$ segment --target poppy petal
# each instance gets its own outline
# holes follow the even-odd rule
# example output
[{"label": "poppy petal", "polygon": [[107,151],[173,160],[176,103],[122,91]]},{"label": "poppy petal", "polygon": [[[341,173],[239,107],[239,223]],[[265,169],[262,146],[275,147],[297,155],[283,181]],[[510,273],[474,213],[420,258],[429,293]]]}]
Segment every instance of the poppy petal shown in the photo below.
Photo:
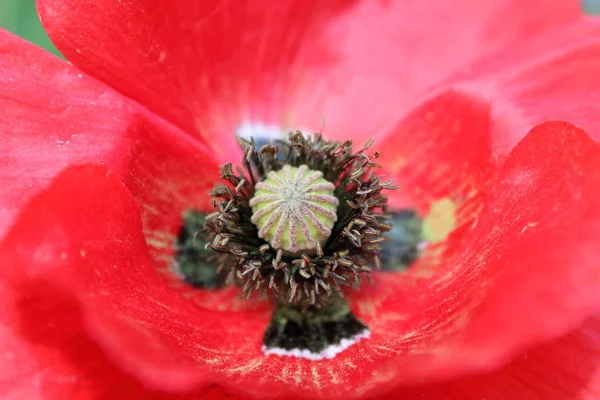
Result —
[{"label": "poppy petal", "polygon": [[463,91],[475,94],[492,103],[492,127],[493,149],[501,158],[505,157],[531,127],[550,120],[561,120],[568,121],[582,128],[592,136],[600,139],[600,122],[596,96],[600,89],[597,77],[600,66],[600,21],[596,18],[587,18],[549,30],[542,36],[528,39],[514,45],[509,53],[500,57],[494,56],[475,64],[451,79],[451,85]]},{"label": "poppy petal", "polygon": [[[485,194],[496,177],[498,168],[496,158],[492,151],[492,140],[490,134],[490,104],[480,97],[455,90],[446,90],[408,113],[386,136],[376,142],[381,147],[381,155],[378,162],[385,167],[387,176],[392,176],[399,189],[388,193],[390,205],[395,209],[408,208],[416,210],[423,220],[421,239],[428,249],[411,267],[414,272],[421,275],[437,268],[438,264],[445,261],[470,232],[483,206]],[[375,274],[374,278],[387,281],[388,290],[395,290],[388,280],[403,279],[402,275],[382,277]]]},{"label": "poppy petal", "polygon": [[597,318],[586,322],[574,332],[554,341],[537,347],[521,356],[517,356],[511,364],[499,370],[446,383],[423,385],[412,388],[399,388],[383,397],[392,399],[401,398],[416,398],[423,399],[448,400],[460,398],[462,400],[498,400],[515,399],[530,400],[545,399],[568,400],[591,400],[596,399],[600,390],[600,379],[598,375],[600,368],[600,358],[597,354],[600,350],[600,322]]},{"label": "poppy petal", "polygon": [[[399,387],[379,397],[383,399],[414,398],[429,400],[453,400],[459,398],[465,400],[505,400],[510,397],[525,400],[551,399],[562,400],[595,400],[600,389],[600,380],[597,373],[600,367],[600,359],[597,354],[600,349],[600,320],[590,319],[574,332],[549,343],[541,345],[522,355],[517,357],[507,366],[495,371],[442,383],[425,384],[412,387]],[[242,400],[243,398],[232,395],[221,387],[210,386],[195,398],[199,400]]]},{"label": "poppy petal", "polygon": [[[561,400],[595,400],[600,389],[600,380],[597,373],[600,368],[600,358],[597,354],[600,350],[600,321],[596,318],[588,320],[574,332],[551,342],[541,345],[522,355],[517,357],[507,366],[495,371],[442,383],[424,384],[412,387],[399,387],[379,397],[383,399],[468,400],[502,400],[518,398],[524,400],[552,399]],[[202,395],[209,399],[239,399],[218,387],[210,387]]]},{"label": "poppy petal", "polygon": [[[385,132],[391,123],[415,104],[423,94],[456,73],[466,69],[477,60],[496,54],[501,58],[512,51],[512,47],[526,38],[535,37],[552,28],[579,18],[582,14],[580,4],[573,0],[556,1],[540,0],[524,2],[516,0],[495,0],[483,2],[470,0],[449,1],[387,1],[377,2],[361,1],[351,10],[330,22],[320,38],[324,45],[308,49],[312,57],[333,53],[336,61],[327,67],[319,63],[307,63],[303,72],[302,83],[293,95],[289,113],[293,126],[307,126],[315,131],[323,127],[329,136],[342,140],[376,136]],[[321,48],[328,49],[323,54]]]},{"label": "poppy petal", "polygon": [[33,283],[13,287],[4,281],[0,285],[0,293],[2,297],[0,321],[0,350],[3,356],[0,360],[0,366],[4,371],[0,380],[0,395],[5,399],[49,400],[110,398],[118,400],[137,399],[153,399],[160,400],[173,399],[172,395],[148,390],[137,380],[116,367],[99,346],[91,340],[80,316],[76,303],[66,294],[45,283]]},{"label": "poppy petal", "polygon": [[[473,311],[466,338],[473,348],[486,344],[494,352],[512,348],[516,342],[527,343],[552,338],[579,324],[587,315],[594,314],[600,305],[600,274],[598,268],[599,250],[595,244],[600,230],[600,193],[597,189],[600,182],[600,145],[579,128],[564,122],[548,122],[535,127],[513,151],[500,172],[498,182],[490,192],[483,212],[480,217],[462,261],[475,267],[463,277],[481,272],[480,278],[487,283],[483,302]],[[484,352],[478,351],[479,357],[484,356]],[[490,336],[490,330],[494,330],[496,334]]]},{"label": "poppy petal", "polygon": [[123,98],[100,83],[86,76],[65,62],[29,43],[5,31],[0,29],[0,84],[2,91],[0,98],[0,185],[4,188],[0,192],[0,238],[7,231],[22,206],[47,185],[54,175],[67,165],[84,162],[97,162],[107,166],[117,173],[124,173],[129,156],[129,148],[127,135],[133,115],[132,110]]},{"label": "poppy petal", "polygon": [[[108,393],[119,398],[138,398],[148,391],[112,364],[111,360],[134,359],[140,362],[128,367],[146,376],[157,373],[171,381],[185,384],[187,373],[178,373],[185,365],[172,369],[179,360],[159,349],[143,347],[153,342],[132,343],[131,327],[136,324],[125,320],[117,308],[108,315],[106,305],[121,301],[120,308],[136,307],[141,314],[147,311],[143,303],[132,304],[135,298],[127,293],[136,290],[135,285],[129,286],[127,279],[118,279],[119,273],[129,265],[148,274],[150,280],[156,279],[156,273],[149,268],[148,253],[141,231],[139,207],[125,188],[107,169],[96,166],[72,166],[60,173],[56,179],[25,208],[0,248],[3,262],[1,291],[3,300],[0,320],[3,355],[0,362],[6,369],[0,381],[0,390],[17,398],[39,399],[94,398]],[[104,326],[106,332],[120,328],[116,337],[106,334],[103,339],[110,351],[105,353],[89,337],[99,337],[98,326]],[[196,374],[194,380],[208,379],[206,375]],[[141,326],[134,334],[148,335]],[[157,308],[155,316],[157,322],[163,317]],[[104,279],[111,271],[115,280]],[[149,289],[143,297],[153,298]],[[90,288],[82,287],[87,278]]]},{"label": "poppy petal", "polygon": [[[142,206],[145,233],[157,264],[162,269],[170,269],[173,252],[173,242],[182,223],[182,213],[191,209],[211,210],[208,195],[218,177],[217,163],[206,147],[102,84],[80,72],[68,64],[33,45],[3,30],[0,33],[0,48],[4,54],[0,59],[0,82],[4,94],[0,98],[0,134],[2,138],[2,150],[0,154],[0,183],[6,189],[0,192],[0,237],[8,230],[19,211],[31,198],[44,189],[54,176],[67,166],[83,163],[95,163],[104,165],[123,180]],[[167,271],[168,277],[173,278],[173,274]]]},{"label": "poppy petal", "polygon": [[492,152],[490,132],[490,106],[487,101],[477,96],[455,90],[447,90],[410,111],[394,128],[389,130],[385,136],[375,142],[374,147],[381,151],[381,155],[378,161],[395,179],[395,183],[401,186],[398,191],[388,193],[396,207],[395,197],[410,198],[415,206],[423,211],[427,211],[435,201],[444,198],[449,198],[466,200],[475,193],[484,191],[490,184],[496,172],[497,166]]},{"label": "poppy petal", "polygon": [[37,3],[41,18],[50,35],[66,57],[84,71],[102,80],[188,132],[205,138],[225,158],[240,152],[233,138],[236,131],[244,121],[267,123],[278,122],[283,113],[286,86],[293,79],[291,67],[301,47],[328,18],[345,6],[346,1],[321,2],[289,0],[273,3],[250,1],[208,1],[185,3],[174,3],[170,1],[104,2],[83,3],[76,1],[43,0]]},{"label": "poppy petal", "polygon": [[56,45],[71,62],[172,122],[190,134],[203,135],[223,157],[237,150],[231,138],[238,127],[247,121],[295,129],[320,130],[324,121],[327,134],[332,137],[358,138],[366,134],[374,135],[402,110],[410,106],[420,92],[474,61],[548,28],[576,18],[581,14],[579,3],[573,0],[550,1],[540,0],[524,2],[516,0],[435,2],[297,1],[280,1],[274,4],[257,1],[234,2],[208,1],[180,4],[167,1],[116,2],[106,1],[84,3],[73,0],[38,0],[38,6],[42,21]]},{"label": "poppy petal", "polygon": [[[500,175],[500,183],[490,191],[488,204],[461,258],[451,260],[437,275],[373,304],[374,310],[357,309],[372,330],[371,339],[359,342],[332,360],[312,361],[273,356],[265,357],[260,350],[261,339],[269,318],[268,310],[211,310],[200,306],[172,289],[156,272],[144,239],[136,202],[120,183],[100,167],[74,167],[64,172],[63,185],[56,184],[40,195],[25,209],[2,246],[2,259],[14,266],[2,270],[3,276],[15,285],[31,284],[31,280],[55,287],[74,301],[88,333],[117,365],[155,389],[184,392],[214,381],[235,393],[341,397],[375,395],[395,386],[494,368],[525,347],[561,335],[581,322],[585,316],[597,310],[594,247],[588,244],[600,231],[599,200],[593,197],[600,177],[595,169],[600,153],[597,145],[570,124],[546,124],[533,131],[514,151]],[[533,226],[529,217],[545,217]],[[514,294],[508,302],[503,293]]]},{"label": "poppy petal", "polygon": [[357,314],[372,330],[372,341],[386,343],[380,350],[395,355],[378,370],[385,371],[388,367],[395,382],[413,383],[418,379],[446,378],[481,370],[489,370],[507,362],[513,355],[535,344],[558,337],[573,329],[589,316],[596,314],[600,306],[597,238],[600,233],[600,146],[580,129],[563,122],[549,122],[534,128],[513,151],[499,173],[496,184],[485,193],[484,209],[478,214],[476,227],[460,241],[453,242],[454,250],[443,254],[440,263],[425,274],[416,265],[390,289],[390,279],[378,281],[370,293],[361,291],[357,302]]}]

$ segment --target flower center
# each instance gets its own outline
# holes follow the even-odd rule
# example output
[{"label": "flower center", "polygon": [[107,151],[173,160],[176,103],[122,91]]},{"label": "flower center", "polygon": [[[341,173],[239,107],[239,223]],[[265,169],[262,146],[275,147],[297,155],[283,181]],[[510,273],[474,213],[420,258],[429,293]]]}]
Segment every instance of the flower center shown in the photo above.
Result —
[{"label": "flower center", "polygon": [[217,211],[205,217],[206,246],[218,255],[219,269],[227,274],[227,282],[238,285],[248,297],[257,291],[261,296],[283,304],[322,306],[330,302],[332,297],[342,296],[342,286],[354,286],[358,288],[374,267],[380,268],[379,252],[384,239],[383,234],[391,229],[384,190],[395,189],[391,181],[381,181],[374,171],[379,165],[366,152],[372,141],[354,153],[351,142],[327,142],[318,135],[307,137],[298,132],[290,135],[289,140],[257,148],[254,140],[239,139],[244,151],[243,163],[245,170],[234,171],[232,164],[225,165],[220,174],[231,186],[217,186],[212,194]]},{"label": "flower center", "polygon": [[255,185],[255,195],[250,201],[253,213],[251,220],[259,229],[258,236],[268,241],[273,248],[295,253],[301,250],[314,250],[323,245],[330,235],[333,226],[337,219],[336,211],[339,201],[334,195],[335,186],[324,179],[322,171],[314,171],[303,165],[297,168],[286,165],[279,171],[268,172],[267,179]]},{"label": "flower center", "polygon": [[[358,341],[369,336],[369,329],[352,314],[345,299],[343,286],[359,288],[364,280],[369,280],[373,268],[382,269],[381,252],[385,234],[392,229],[385,191],[396,189],[390,181],[383,181],[376,175],[378,152],[366,155],[372,141],[354,152],[351,141],[335,142],[325,141],[320,135],[306,136],[297,132],[291,133],[288,140],[277,140],[258,148],[254,139],[238,139],[244,151],[241,168],[236,168],[230,163],[222,167],[221,176],[229,185],[217,185],[211,194],[216,211],[205,216],[203,231],[205,248],[214,252],[214,257],[205,259],[217,267],[217,277],[226,276],[225,283],[238,286],[247,298],[258,292],[261,299],[273,301],[276,311],[262,341],[265,354],[287,355],[316,359],[331,357]],[[192,275],[179,268],[183,276],[206,287],[206,273]]]}]

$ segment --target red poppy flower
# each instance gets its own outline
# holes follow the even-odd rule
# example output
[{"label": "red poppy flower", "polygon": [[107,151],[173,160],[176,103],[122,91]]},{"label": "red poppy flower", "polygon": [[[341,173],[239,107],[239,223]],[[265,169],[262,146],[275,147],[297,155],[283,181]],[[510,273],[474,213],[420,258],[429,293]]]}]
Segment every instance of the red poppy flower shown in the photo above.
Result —
[{"label": "red poppy flower", "polygon": [[[392,398],[596,398],[599,390],[599,297],[600,147],[586,133],[600,133],[597,100],[600,60],[600,24],[583,17],[575,1],[555,1],[363,2],[355,1],[203,2],[39,0],[39,11],[50,35],[72,66],[5,32],[0,33],[0,123],[2,127],[0,217],[0,289],[3,302],[0,317],[0,394],[13,399],[223,397],[227,392],[246,397],[360,398],[388,394]],[[268,303],[239,299],[239,289],[200,290],[184,284],[173,271],[176,241],[186,210],[211,211],[209,192],[218,180],[218,164],[242,160],[234,132],[298,129],[321,130],[328,139],[353,139],[360,145],[373,135],[382,154],[379,162],[401,187],[388,200],[396,210],[408,207],[423,216],[428,246],[407,272],[372,273],[374,284],[349,295],[352,312],[370,328],[370,336],[331,358],[316,360],[265,354],[260,346],[273,309]]]}]

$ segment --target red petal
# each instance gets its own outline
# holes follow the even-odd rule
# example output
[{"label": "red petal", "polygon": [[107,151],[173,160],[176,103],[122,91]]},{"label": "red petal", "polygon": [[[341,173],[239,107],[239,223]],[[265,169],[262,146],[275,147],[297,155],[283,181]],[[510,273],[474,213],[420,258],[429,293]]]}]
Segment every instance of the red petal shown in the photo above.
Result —
[{"label": "red petal", "polygon": [[[401,186],[399,190],[391,193],[392,199],[397,195],[411,198],[413,205],[425,212],[434,201],[447,197],[461,204],[481,193],[490,185],[496,172],[496,164],[492,153],[490,133],[490,106],[486,101],[478,97],[450,90],[428,101],[407,115],[386,137],[376,141],[374,146],[382,153],[378,162],[395,175],[395,183]],[[479,195],[478,202],[482,200]]]},{"label": "red petal", "polygon": [[[132,350],[117,346],[111,348],[108,356],[88,337],[88,331],[98,334],[94,329],[93,318],[101,318],[105,310],[104,303],[111,302],[111,295],[121,298],[111,291],[110,282],[102,281],[104,268],[110,268],[119,273],[120,269],[137,261],[144,263],[145,245],[140,234],[138,208],[122,185],[101,167],[69,167],[40,196],[36,197],[16,223],[8,238],[0,247],[3,278],[9,277],[12,283],[0,282],[1,303],[0,308],[0,366],[3,372],[0,382],[0,396],[7,399],[87,399],[108,398],[123,399],[168,397],[144,388],[138,382],[114,367],[109,358],[127,357]],[[171,357],[153,349],[153,353],[135,354],[147,363],[138,369],[144,374],[151,373],[152,360],[168,364]],[[70,265],[78,269],[80,273],[95,281],[91,291],[77,286],[84,282],[73,278],[78,271],[65,271]],[[125,290],[135,290],[135,286],[125,288],[127,281],[123,280],[119,289],[126,296]],[[20,278],[23,273],[35,279],[24,281]],[[122,331],[122,341],[126,340],[126,331]],[[124,301],[122,307],[132,306]],[[98,261],[98,254],[102,254],[102,261]],[[87,215],[81,219],[83,209]],[[123,251],[115,252],[116,246]]]},{"label": "red petal", "polygon": [[136,122],[134,126],[139,132],[131,145],[132,160],[128,165],[127,175],[121,177],[141,207],[144,235],[149,248],[154,266],[171,285],[179,290],[188,292],[188,296],[193,296],[205,307],[217,306],[226,299],[230,300],[236,296],[235,291],[222,291],[217,295],[214,291],[193,290],[182,282],[173,272],[174,242],[183,223],[182,214],[187,211],[194,210],[212,211],[209,194],[219,179],[218,166],[211,153],[202,145],[195,140],[145,112]]},{"label": "red petal", "polygon": [[0,100],[0,123],[3,148],[0,154],[0,183],[5,190],[0,191],[0,238],[8,230],[19,211],[32,197],[44,189],[50,180],[66,166],[86,162],[92,162],[105,165],[125,182],[142,206],[145,233],[158,266],[162,269],[170,268],[169,259],[173,252],[173,242],[181,223],[181,212],[193,209],[208,209],[209,203],[208,193],[218,177],[217,164],[204,146],[147,112],[105,86],[79,72],[68,64],[30,44],[4,31],[0,31],[0,79],[4,93]]},{"label": "red petal", "polygon": [[[443,241],[429,244],[429,251],[408,271],[417,275],[430,274],[456,251],[461,251],[458,247],[470,232],[483,206],[484,197],[497,174],[497,163],[492,152],[492,141],[490,135],[490,105],[483,99],[456,91],[449,90],[426,102],[410,113],[384,138],[376,141],[381,151],[379,162],[387,169],[386,173],[393,178],[400,189],[388,193],[390,205],[395,208],[415,208],[426,218],[433,211],[436,204],[449,201],[454,207],[454,226],[447,227],[452,233]],[[376,288],[375,292],[399,290],[389,283],[392,277],[387,275],[374,277],[385,281],[382,288]],[[394,277],[403,283],[405,277],[401,274]]]},{"label": "red petal", "polygon": [[76,399],[81,400],[104,398],[117,399],[165,399],[173,397],[146,389],[138,381],[116,368],[97,344],[91,341],[84,327],[73,299],[43,283],[34,283],[14,289],[0,282],[0,293],[2,297],[0,321],[0,350],[2,354],[0,365],[3,371],[0,381],[0,394],[3,399],[52,400]]},{"label": "red petal", "polygon": [[[476,400],[506,400],[510,399],[531,400],[547,399],[562,400],[596,400],[600,391],[600,378],[598,374],[600,367],[600,320],[592,319],[583,324],[577,331],[550,343],[539,346],[527,353],[518,357],[509,365],[497,371],[480,375],[476,375],[450,382],[437,384],[426,384],[408,388],[400,387],[378,398],[385,399]],[[229,398],[227,392],[220,388],[212,388],[203,393],[207,400]]]},{"label": "red petal", "polygon": [[[362,290],[357,303],[359,315],[373,330],[372,341],[385,343],[383,351],[394,355],[386,366],[380,365],[379,371],[389,371],[396,383],[407,383],[480,370],[489,370],[505,362],[515,353],[532,344],[559,336],[576,326],[600,307],[598,262],[600,255],[596,243],[600,230],[600,147],[582,131],[566,123],[547,123],[536,128],[515,148],[500,173],[498,182],[486,196],[485,207],[474,230],[466,235],[462,232],[462,241],[453,241],[454,250],[445,253],[435,269],[424,271],[416,267],[395,286],[389,276],[384,283],[378,282],[370,295]],[[465,146],[476,145],[469,141]]]},{"label": "red petal", "polygon": [[[362,1],[353,9],[330,23],[320,40],[324,43],[323,47],[333,54],[337,62],[324,68],[322,63],[307,63],[304,81],[292,98],[290,117],[295,126],[306,126],[318,130],[324,122],[326,134],[341,139],[370,137],[386,130],[397,118],[416,104],[419,97],[425,90],[434,87],[452,74],[463,70],[477,60],[502,51],[510,53],[513,46],[526,38],[533,37],[548,29],[579,17],[581,13],[580,4],[574,0],[549,1],[489,0],[484,2],[475,0],[443,1]],[[322,57],[321,49],[317,54],[311,44],[307,51],[311,57]]]},{"label": "red petal", "polygon": [[1,137],[0,170],[0,238],[5,233],[12,223],[19,209],[48,184],[49,180],[66,165],[84,162],[95,162],[105,164],[119,174],[124,173],[129,156],[127,132],[133,116],[129,105],[120,96],[96,81],[82,74],[70,65],[5,31],[0,30],[0,83],[2,90],[0,98],[0,133]]},{"label": "red petal", "polygon": [[508,351],[517,343],[527,344],[536,340],[552,338],[581,321],[585,316],[598,310],[600,303],[600,272],[598,268],[600,253],[596,244],[600,229],[600,146],[581,130],[567,123],[553,122],[543,124],[533,129],[511,154],[500,174],[499,182],[489,194],[486,206],[472,235],[473,240],[465,246],[470,249],[460,261],[474,266],[474,271],[464,271],[464,280],[481,273],[480,278],[486,285],[485,289],[475,288],[470,297],[477,298],[476,290],[486,298],[472,313],[468,331],[464,338],[480,358],[486,357],[481,346],[489,346],[490,357],[504,349]]},{"label": "red petal", "polygon": [[79,311],[90,336],[101,345],[109,357],[125,370],[141,379],[143,383],[161,390],[186,391],[215,379],[212,371],[234,371],[243,364],[230,361],[242,360],[246,353],[263,358],[260,349],[260,338],[269,318],[268,309],[257,313],[245,310],[239,312],[207,310],[175,290],[157,273],[155,264],[150,259],[139,216],[139,206],[121,183],[102,167],[70,167],[45,191],[36,197],[23,211],[0,248],[0,259],[4,260],[0,275],[16,286],[27,287],[37,281],[42,288],[56,288],[39,295],[53,297],[57,290],[76,304],[70,309]]},{"label": "red petal", "polygon": [[301,46],[311,41],[315,29],[344,6],[344,1],[284,1],[271,4],[253,1],[237,2],[207,1],[175,4],[171,1],[99,2],[83,4],[79,1],[45,0],[39,2],[40,15],[48,31],[69,60],[88,73],[97,77],[166,118],[190,133],[203,134],[212,143],[221,141],[226,148],[215,147],[226,157],[239,150],[233,141],[234,133],[242,121],[279,122],[285,112],[282,108],[292,78],[290,70]]},{"label": "red petal", "polygon": [[412,103],[418,93],[479,58],[507,47],[524,38],[579,16],[580,8],[576,0],[530,1],[507,0],[446,2],[355,2],[279,1],[275,5],[257,1],[235,2],[197,2],[177,5],[170,1],[102,2],[84,3],[73,0],[38,0],[42,21],[58,47],[74,64],[148,107],[190,133],[201,133],[226,147],[222,154],[237,150],[227,140],[242,121],[251,120],[294,128],[320,129],[323,118],[328,135],[352,138],[375,134]]},{"label": "red petal", "polygon": [[383,397],[391,399],[422,399],[449,400],[459,399],[464,400],[506,400],[510,399],[531,400],[545,399],[562,400],[596,400],[600,392],[600,377],[597,373],[600,369],[600,321],[595,319],[587,322],[575,332],[553,342],[540,346],[529,352],[516,358],[514,362],[498,371],[478,376],[472,376],[449,383],[419,386],[414,388],[399,388]]},{"label": "red petal", "polygon": [[[333,360],[313,361],[263,356],[260,350],[261,337],[269,315],[263,311],[209,311],[177,294],[157,274],[146,249],[136,204],[123,187],[95,167],[71,168],[55,185],[31,202],[2,246],[2,258],[9,265],[1,272],[17,284],[28,287],[32,278],[45,288],[49,283],[77,303],[85,328],[115,362],[148,385],[165,390],[182,391],[212,379],[236,391],[254,394],[321,396],[336,398],[375,394],[398,384],[451,375],[482,368],[490,369],[527,344],[558,335],[577,323],[599,303],[592,291],[598,284],[590,274],[597,255],[588,242],[600,233],[599,204],[594,195],[600,176],[591,169],[599,159],[597,145],[569,126],[548,124],[534,131],[515,151],[503,171],[501,184],[491,193],[488,214],[482,215],[477,232],[463,258],[449,264],[434,278],[389,298],[380,298],[369,314],[364,307],[358,311],[373,329],[373,337],[350,348]],[[522,232],[532,214],[546,218]],[[528,173],[528,185],[516,184],[514,175]],[[502,237],[488,230],[507,220]],[[547,249],[534,248],[544,242],[554,246]],[[511,292],[511,301],[496,296]],[[515,315],[514,309],[525,311],[526,316]],[[506,321],[518,323],[518,331]],[[452,271],[454,280],[443,278]]]},{"label": "red petal", "polygon": [[493,57],[472,66],[453,79],[461,82],[451,84],[488,100],[492,105],[494,150],[505,157],[530,127],[549,120],[564,120],[580,126],[592,135],[600,136],[600,120],[596,97],[600,89],[598,75],[600,68],[600,21],[595,17],[568,24],[547,32],[542,36],[525,40],[511,48],[510,53]]}]

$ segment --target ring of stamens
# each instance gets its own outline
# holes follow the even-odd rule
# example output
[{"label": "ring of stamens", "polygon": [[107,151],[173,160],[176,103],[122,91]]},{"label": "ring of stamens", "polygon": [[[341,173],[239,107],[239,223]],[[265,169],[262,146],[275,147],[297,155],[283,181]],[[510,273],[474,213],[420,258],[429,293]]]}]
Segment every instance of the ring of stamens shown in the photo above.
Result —
[{"label": "ring of stamens", "polygon": [[[238,285],[247,297],[257,292],[265,298],[299,306],[323,305],[335,298],[344,297],[342,286],[359,287],[363,279],[370,280],[371,266],[381,267],[379,256],[384,234],[390,230],[387,199],[382,191],[397,189],[390,181],[382,181],[373,170],[381,167],[371,159],[378,157],[378,152],[369,157],[366,153],[372,141],[356,152],[352,150],[352,142],[328,142],[319,135],[306,137],[299,132],[290,134],[289,140],[257,148],[255,142],[239,139],[244,151],[243,168],[234,169],[231,163],[224,165],[220,174],[230,184],[217,186],[212,193],[213,203],[218,210],[206,216],[206,246],[215,252],[220,271],[227,275],[226,283]],[[289,218],[304,218],[309,227],[307,236],[301,224],[289,224]],[[313,186],[307,190],[300,183]]]}]

